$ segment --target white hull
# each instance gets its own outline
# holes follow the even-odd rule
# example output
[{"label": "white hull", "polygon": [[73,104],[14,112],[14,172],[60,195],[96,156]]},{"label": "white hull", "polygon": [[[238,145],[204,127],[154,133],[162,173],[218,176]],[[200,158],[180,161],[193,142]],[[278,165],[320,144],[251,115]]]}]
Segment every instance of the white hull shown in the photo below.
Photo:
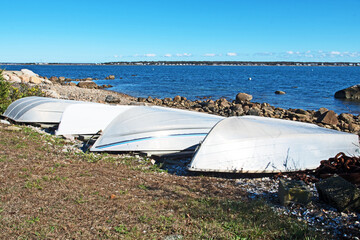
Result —
[{"label": "white hull", "polygon": [[60,123],[56,132],[56,135],[90,135],[98,133],[100,131],[104,131],[105,129],[110,123],[114,118],[132,108],[136,107],[138,106],[113,106],[102,104],[90,104],[84,103],[82,104],[77,104],[69,106],[65,109],[62,115]]},{"label": "white hull", "polygon": [[233,117],[222,120],[211,130],[195,154],[188,168],[189,170],[194,171],[235,172],[253,173],[264,172],[284,172],[308,169],[313,169],[319,166],[321,161],[335,156],[338,152],[343,152],[351,156],[359,154],[359,141],[357,135],[341,132],[320,127],[316,125],[285,120],[250,116]]},{"label": "white hull", "polygon": [[159,155],[168,154],[185,151],[194,151],[196,146],[201,142],[213,126],[219,121],[223,119],[223,117],[201,113],[183,110],[159,107],[138,107],[129,110],[115,118],[108,126],[92,147],[90,151],[137,151]]},{"label": "white hull", "polygon": [[67,100],[39,97],[28,97],[22,98],[11,103],[3,115],[8,118],[17,122],[32,123],[59,123],[62,115],[64,111],[68,106],[85,102],[77,101]]}]

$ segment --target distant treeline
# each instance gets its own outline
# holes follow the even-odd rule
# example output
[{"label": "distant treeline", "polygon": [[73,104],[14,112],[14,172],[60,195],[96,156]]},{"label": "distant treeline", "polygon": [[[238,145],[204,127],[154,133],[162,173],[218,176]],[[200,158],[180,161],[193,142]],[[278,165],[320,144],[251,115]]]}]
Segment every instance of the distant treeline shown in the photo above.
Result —
[{"label": "distant treeline", "polygon": [[265,61],[139,61],[127,62],[116,62],[94,63],[0,63],[0,65],[207,65],[211,66],[212,65],[225,65],[246,66],[360,66],[360,62],[302,62],[280,61],[269,62]]},{"label": "distant treeline", "polygon": [[135,62],[107,62],[102,65],[229,65],[252,66],[360,66],[360,63],[352,62],[302,62],[280,61],[273,62],[253,61],[137,61]]}]

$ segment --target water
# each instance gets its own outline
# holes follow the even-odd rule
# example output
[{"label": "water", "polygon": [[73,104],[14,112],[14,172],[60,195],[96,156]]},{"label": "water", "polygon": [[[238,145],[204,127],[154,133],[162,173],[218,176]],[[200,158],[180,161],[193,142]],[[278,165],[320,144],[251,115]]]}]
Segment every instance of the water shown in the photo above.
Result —
[{"label": "water", "polygon": [[[9,70],[19,70],[23,68],[27,68],[42,76],[62,76],[74,79],[88,77],[102,79],[95,81],[99,84],[110,84],[115,87],[109,89],[138,97],[145,97],[149,96],[161,98],[180,95],[192,100],[198,99],[200,97],[210,96],[214,99],[222,97],[233,100],[238,92],[244,92],[253,95],[253,102],[268,103],[277,107],[286,108],[299,108],[313,110],[325,107],[338,113],[346,112],[360,115],[360,102],[338,100],[333,97],[336,91],[360,83],[360,67],[330,67],[256,66],[50,66],[30,65],[24,66],[16,65],[0,66]],[[115,75],[117,80],[103,80],[107,75]],[[275,95],[276,90],[286,91],[286,95]]]}]

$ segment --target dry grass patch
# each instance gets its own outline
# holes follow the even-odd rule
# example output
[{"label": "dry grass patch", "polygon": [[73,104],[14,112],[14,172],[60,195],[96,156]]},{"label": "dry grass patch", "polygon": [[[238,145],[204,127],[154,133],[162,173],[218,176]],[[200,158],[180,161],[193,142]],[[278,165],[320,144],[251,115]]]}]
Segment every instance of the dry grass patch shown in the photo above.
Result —
[{"label": "dry grass patch", "polygon": [[289,239],[317,238],[321,237],[307,228],[306,224],[278,216],[264,202],[248,200],[246,193],[232,180],[206,177],[183,177],[171,175],[152,165],[147,159],[103,154],[76,153],[63,151],[66,141],[53,136],[41,134],[25,127],[19,132],[8,131],[0,126],[0,238],[19,239],[41,239],[64,238],[87,239],[161,239],[170,235],[181,235],[185,239]]}]

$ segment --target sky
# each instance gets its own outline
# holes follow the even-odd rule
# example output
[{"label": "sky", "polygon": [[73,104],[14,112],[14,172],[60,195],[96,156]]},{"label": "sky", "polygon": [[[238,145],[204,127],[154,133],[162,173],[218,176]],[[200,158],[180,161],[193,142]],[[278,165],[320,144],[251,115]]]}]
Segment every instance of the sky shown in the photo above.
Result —
[{"label": "sky", "polygon": [[54,62],[97,63],[113,61],[280,61],[337,61],[360,62],[360,0],[231,0],[104,0],[100,1],[90,0],[64,0],[60,1],[38,0],[0,0],[2,9],[0,16],[1,35],[0,40],[0,62]]}]

